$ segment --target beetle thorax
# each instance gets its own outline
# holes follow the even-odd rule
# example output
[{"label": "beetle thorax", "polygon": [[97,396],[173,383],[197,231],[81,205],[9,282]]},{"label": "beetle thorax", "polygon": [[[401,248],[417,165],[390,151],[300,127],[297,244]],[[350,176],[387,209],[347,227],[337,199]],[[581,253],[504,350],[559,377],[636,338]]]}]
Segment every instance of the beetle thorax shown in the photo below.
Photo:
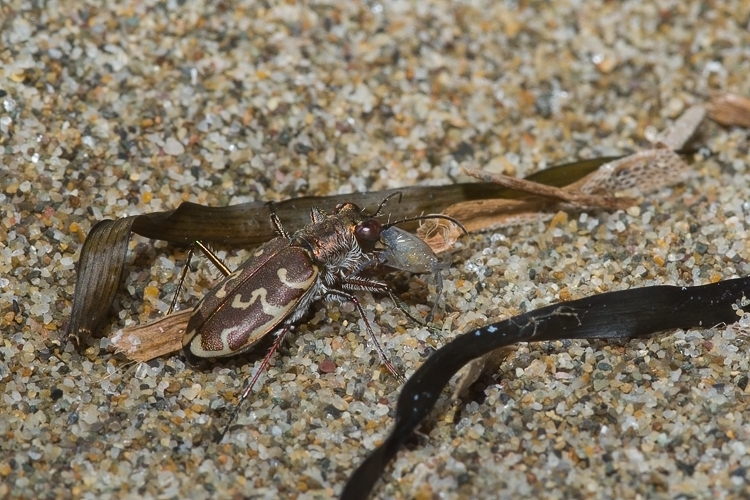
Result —
[{"label": "beetle thorax", "polygon": [[293,238],[293,242],[298,241],[311,250],[315,262],[330,272],[337,274],[342,271],[350,271],[357,267],[364,257],[353,233],[353,224],[347,218],[331,217],[323,221],[309,225],[296,233]]}]

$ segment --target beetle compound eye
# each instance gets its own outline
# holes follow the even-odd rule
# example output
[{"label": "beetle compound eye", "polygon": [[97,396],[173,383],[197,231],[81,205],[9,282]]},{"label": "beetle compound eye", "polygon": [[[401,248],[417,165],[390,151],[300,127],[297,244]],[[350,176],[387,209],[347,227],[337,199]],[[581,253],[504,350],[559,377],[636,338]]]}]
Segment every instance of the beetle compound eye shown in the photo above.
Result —
[{"label": "beetle compound eye", "polygon": [[380,222],[374,219],[370,219],[359,224],[355,228],[354,232],[356,239],[368,242],[374,242],[379,239],[382,230],[382,226]]}]

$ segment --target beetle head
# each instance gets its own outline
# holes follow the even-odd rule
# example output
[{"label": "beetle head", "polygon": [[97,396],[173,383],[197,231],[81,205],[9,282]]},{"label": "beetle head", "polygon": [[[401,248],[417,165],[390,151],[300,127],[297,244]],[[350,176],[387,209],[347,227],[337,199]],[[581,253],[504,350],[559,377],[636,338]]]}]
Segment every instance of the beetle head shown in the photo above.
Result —
[{"label": "beetle head", "polygon": [[358,205],[348,202],[336,205],[332,214],[342,217],[347,217],[352,225],[354,235],[360,247],[367,251],[371,250],[379,239],[382,231],[382,225],[378,220],[374,218],[378,213],[370,215],[363,213],[363,211]]}]

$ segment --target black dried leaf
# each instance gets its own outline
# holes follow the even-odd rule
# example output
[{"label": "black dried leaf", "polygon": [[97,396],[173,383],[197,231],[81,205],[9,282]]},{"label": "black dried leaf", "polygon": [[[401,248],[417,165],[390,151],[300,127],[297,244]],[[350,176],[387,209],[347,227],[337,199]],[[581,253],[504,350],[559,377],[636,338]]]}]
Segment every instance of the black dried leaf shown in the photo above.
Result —
[{"label": "black dried leaf", "polygon": [[451,378],[467,363],[493,350],[519,342],[529,342],[572,339],[629,339],[646,336],[667,330],[714,326],[722,323],[731,324],[738,320],[736,305],[750,295],[750,278],[740,278],[697,287],[655,286],[604,293],[587,298],[548,306],[465,333],[439,349],[429,357],[405,384],[399,397],[396,410],[395,425],[387,439],[354,471],[341,495],[341,500],[355,500],[366,499],[387,465],[416,428],[428,415]]}]

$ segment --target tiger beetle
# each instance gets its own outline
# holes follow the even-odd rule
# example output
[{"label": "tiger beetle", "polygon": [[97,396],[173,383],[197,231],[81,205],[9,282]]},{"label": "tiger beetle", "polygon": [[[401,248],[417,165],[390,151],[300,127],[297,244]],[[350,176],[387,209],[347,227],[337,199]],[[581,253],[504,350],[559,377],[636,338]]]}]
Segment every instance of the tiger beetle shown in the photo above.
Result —
[{"label": "tiger beetle", "polygon": [[[232,356],[248,351],[269,334],[275,336],[273,343],[254,375],[245,386],[237,404],[218,440],[222,440],[260,375],[287,334],[306,313],[313,303],[325,297],[341,302],[351,301],[363,320],[363,324],[386,368],[400,381],[405,380],[387,358],[374,333],[360,302],[352,292],[363,291],[387,293],[396,300],[386,283],[362,275],[363,271],[379,266],[415,272],[433,272],[437,281],[437,296],[432,310],[426,318],[432,319],[442,290],[442,279],[437,257],[421,239],[396,227],[399,223],[434,218],[443,218],[461,224],[445,215],[429,214],[382,225],[376,218],[391,195],[382,201],[375,212],[369,215],[353,203],[338,204],[330,215],[316,208],[311,209],[311,222],[291,235],[285,230],[275,212],[271,214],[271,222],[279,236],[256,249],[248,260],[232,273],[211,250],[199,241],[194,242],[225,277],[199,301],[189,318],[183,339],[183,352],[190,363],[195,364],[202,359]],[[187,267],[183,271],[183,281]]]}]

